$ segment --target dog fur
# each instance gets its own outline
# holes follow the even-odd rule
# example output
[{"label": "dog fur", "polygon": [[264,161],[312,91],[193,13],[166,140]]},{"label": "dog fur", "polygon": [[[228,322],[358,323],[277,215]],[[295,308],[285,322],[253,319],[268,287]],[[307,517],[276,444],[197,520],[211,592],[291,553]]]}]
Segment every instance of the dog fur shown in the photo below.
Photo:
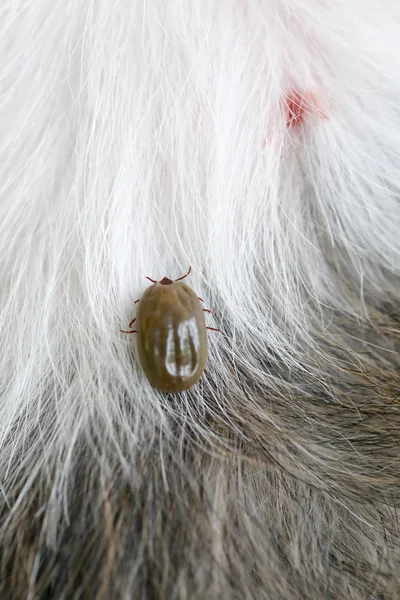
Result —
[{"label": "dog fur", "polygon": [[[0,599],[95,599],[152,600],[394,600],[400,597],[400,373],[399,369],[400,299],[400,6],[393,0],[39,0],[6,2],[0,13],[1,236],[0,344]],[[212,310],[209,355],[205,375],[185,394],[164,395],[149,387],[138,363],[134,336],[120,334],[135,314],[135,301],[146,287],[145,276],[178,278],[193,266],[187,282]]]}]

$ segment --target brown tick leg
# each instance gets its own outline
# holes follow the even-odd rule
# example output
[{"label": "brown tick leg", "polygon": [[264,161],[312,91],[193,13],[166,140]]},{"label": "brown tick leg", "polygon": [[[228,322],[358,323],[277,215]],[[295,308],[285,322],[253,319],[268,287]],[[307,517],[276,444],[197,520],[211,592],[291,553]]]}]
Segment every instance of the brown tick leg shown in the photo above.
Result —
[{"label": "brown tick leg", "polygon": [[130,322],[129,327],[131,327],[136,320],[136,317]]},{"label": "brown tick leg", "polygon": [[217,329],[219,328],[207,327],[208,330],[216,331],[218,332],[221,330]]},{"label": "brown tick leg", "polygon": [[137,303],[140,302],[140,298],[133,303],[135,304]]},{"label": "brown tick leg", "polygon": [[155,284],[157,283],[157,281],[150,278],[151,277],[146,276],[146,278],[150,281]]},{"label": "brown tick leg", "polygon": [[201,302],[205,302],[204,301],[202,298],[198,297],[198,298]]},{"label": "brown tick leg", "polygon": [[211,313],[211,310],[207,309],[203,309],[204,312]]},{"label": "brown tick leg", "polygon": [[126,333],[128,334],[137,333],[137,330],[128,331],[122,330],[119,331],[122,333]]},{"label": "brown tick leg", "polygon": [[173,281],[179,281],[185,278],[190,274],[191,270],[191,266],[190,265],[188,272],[183,276]]}]

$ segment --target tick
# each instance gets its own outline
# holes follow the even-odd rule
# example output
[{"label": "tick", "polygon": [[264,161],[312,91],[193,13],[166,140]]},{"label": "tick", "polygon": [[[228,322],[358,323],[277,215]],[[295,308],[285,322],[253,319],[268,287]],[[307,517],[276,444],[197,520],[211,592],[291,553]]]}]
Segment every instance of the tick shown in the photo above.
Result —
[{"label": "tick", "polygon": [[140,364],[151,385],[161,391],[174,393],[186,390],[199,380],[204,370],[208,352],[207,329],[218,331],[218,329],[206,326],[204,314],[211,311],[201,306],[202,299],[197,296],[191,288],[181,282],[191,272],[191,266],[185,275],[175,280],[164,277],[160,282],[147,277],[154,285],[150,286],[136,303],[138,303],[137,315],[130,323],[129,328],[136,322],[137,329],[129,331],[120,331],[124,333],[138,333],[138,349]]}]

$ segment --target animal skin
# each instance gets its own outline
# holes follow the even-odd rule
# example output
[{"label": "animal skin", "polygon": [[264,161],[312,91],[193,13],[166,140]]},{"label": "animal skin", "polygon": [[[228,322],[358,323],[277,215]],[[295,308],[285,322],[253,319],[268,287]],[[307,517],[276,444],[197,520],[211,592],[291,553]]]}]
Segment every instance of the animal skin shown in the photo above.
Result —
[{"label": "animal skin", "polygon": [[[7,600],[392,600],[400,599],[400,126],[400,5],[398,0],[74,0],[13,0],[0,7],[0,599]],[[208,331],[209,358],[200,381],[185,392],[167,394],[154,390],[140,367],[136,336],[123,334],[151,278],[179,278],[192,265],[189,285],[211,311],[205,322],[220,332]]]}]

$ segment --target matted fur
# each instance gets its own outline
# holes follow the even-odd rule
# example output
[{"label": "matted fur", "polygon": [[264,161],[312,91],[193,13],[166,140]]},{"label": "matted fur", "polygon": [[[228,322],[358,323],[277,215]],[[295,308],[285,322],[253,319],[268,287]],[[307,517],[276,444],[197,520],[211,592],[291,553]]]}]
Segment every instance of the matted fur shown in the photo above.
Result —
[{"label": "matted fur", "polygon": [[[69,599],[386,600],[400,598],[399,506],[400,502],[400,373],[399,369],[400,297],[400,9],[397,0],[39,0],[6,2],[0,11],[0,105],[1,391],[0,414],[0,599]],[[146,288],[145,276],[178,278],[192,265],[189,284],[214,312],[208,320],[220,333],[210,332],[210,357],[202,381],[185,394],[163,395],[150,388],[138,365],[134,336],[120,335],[134,315],[134,301]]]}]

